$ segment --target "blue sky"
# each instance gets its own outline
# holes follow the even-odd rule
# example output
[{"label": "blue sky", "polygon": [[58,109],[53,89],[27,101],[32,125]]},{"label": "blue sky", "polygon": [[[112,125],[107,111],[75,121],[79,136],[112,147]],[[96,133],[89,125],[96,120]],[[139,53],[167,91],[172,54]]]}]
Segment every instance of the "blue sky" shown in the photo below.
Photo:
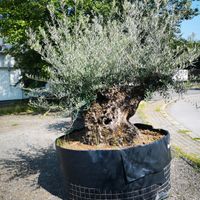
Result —
[{"label": "blue sky", "polygon": [[[193,33],[195,34],[195,38],[193,39],[198,40],[200,40],[200,15],[195,17],[191,20],[186,20],[182,22],[181,27],[182,36],[183,38],[188,39],[189,36]],[[200,1],[198,2],[193,2],[193,3],[192,7],[196,8],[196,7],[200,9]]]}]

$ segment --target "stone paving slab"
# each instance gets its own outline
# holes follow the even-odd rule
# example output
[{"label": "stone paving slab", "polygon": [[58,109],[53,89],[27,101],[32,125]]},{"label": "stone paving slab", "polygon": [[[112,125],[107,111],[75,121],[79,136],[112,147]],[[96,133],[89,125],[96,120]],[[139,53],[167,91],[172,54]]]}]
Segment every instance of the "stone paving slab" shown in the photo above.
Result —
[{"label": "stone paving slab", "polygon": [[171,143],[172,145],[180,147],[185,153],[193,154],[199,157],[200,157],[200,141],[194,140],[192,136],[188,134],[181,133],[182,130],[188,129],[181,124],[175,119],[171,116],[169,114],[166,110],[166,108],[172,101],[171,102],[167,102],[162,99],[158,99],[160,100],[149,101],[149,102],[145,104],[144,108],[142,109],[143,115],[144,116],[145,114],[145,118],[144,121],[149,122],[149,124],[151,124],[156,128],[160,128],[165,129],[169,131],[171,135]]}]

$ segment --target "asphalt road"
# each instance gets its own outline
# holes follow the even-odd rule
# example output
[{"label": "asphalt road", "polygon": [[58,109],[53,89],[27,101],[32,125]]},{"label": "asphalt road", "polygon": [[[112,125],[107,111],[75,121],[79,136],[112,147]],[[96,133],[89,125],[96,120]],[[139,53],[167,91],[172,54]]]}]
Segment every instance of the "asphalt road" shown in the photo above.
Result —
[{"label": "asphalt road", "polygon": [[168,112],[174,119],[180,123],[187,129],[191,131],[194,137],[200,137],[200,90],[190,90],[192,91],[188,91],[188,93],[184,95],[180,98],[174,103],[171,104],[168,108]]}]

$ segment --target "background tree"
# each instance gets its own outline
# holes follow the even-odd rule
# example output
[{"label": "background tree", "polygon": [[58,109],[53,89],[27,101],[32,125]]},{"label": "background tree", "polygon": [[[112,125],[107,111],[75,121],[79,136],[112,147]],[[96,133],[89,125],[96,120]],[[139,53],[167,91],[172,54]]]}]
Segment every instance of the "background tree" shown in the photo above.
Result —
[{"label": "background tree", "polygon": [[[84,131],[82,139],[85,143],[92,145],[102,143],[113,145],[131,144],[135,138],[139,137],[140,133],[134,125],[129,122],[129,118],[134,115],[139,104],[148,94],[157,91],[165,94],[169,87],[176,88],[177,84],[173,79],[173,75],[179,70],[191,65],[200,54],[194,46],[190,47],[179,43],[172,48],[177,36],[173,33],[182,17],[182,13],[178,13],[175,7],[170,7],[171,1],[166,1],[154,0],[155,6],[149,11],[148,2],[135,1],[132,3],[125,2],[122,15],[122,20],[109,19],[105,25],[101,17],[95,17],[92,22],[89,17],[80,17],[78,22],[71,29],[69,17],[64,13],[62,19],[55,16],[56,9],[52,4],[49,8],[52,18],[45,28],[40,28],[38,33],[30,31],[30,46],[41,55],[45,62],[49,63],[51,67],[48,68],[49,77],[48,81],[48,88],[33,90],[40,98],[36,104],[38,105],[43,102],[49,109],[52,103],[56,103],[66,109],[71,113],[76,113],[73,116],[73,128],[77,128],[75,124],[79,123]],[[50,105],[48,100],[51,99]]]},{"label": "background tree", "polygon": [[[33,50],[31,50],[27,44],[28,39],[26,33],[29,27],[36,31],[39,26],[44,27],[45,21],[48,21],[50,18],[49,12],[46,6],[48,3],[53,2],[57,8],[57,15],[60,11],[58,0],[42,0],[38,1],[20,0],[0,0],[0,13],[2,17],[0,21],[0,37],[4,38],[6,42],[12,44],[12,48],[8,51],[11,55],[15,57],[16,61],[16,68],[20,68],[22,71],[22,79],[26,86],[38,86],[38,82],[29,79],[26,75],[31,75],[36,76],[41,75],[45,78],[48,78],[47,68],[49,64],[42,60],[40,55]],[[71,16],[71,20],[74,21],[75,16],[74,14],[76,9],[77,16],[82,15],[90,15],[91,17],[98,14],[103,16],[105,22],[110,15],[113,7],[118,7],[118,10],[122,12],[123,8],[123,4],[124,0],[112,0],[114,1],[106,0],[66,0],[66,12]],[[197,10],[192,10],[190,7],[192,1],[184,0],[171,0],[170,5],[176,6],[177,13],[182,14],[182,18],[190,18],[196,14],[197,14]],[[156,5],[154,1],[155,0],[151,0],[145,1],[150,10]],[[119,17],[120,13],[118,16],[115,12],[114,18]],[[39,82],[39,85],[43,85],[43,82]]]},{"label": "background tree", "polygon": [[48,12],[46,8],[47,0],[36,1],[32,1],[24,0],[26,1],[15,0],[0,1],[0,12],[2,16],[0,23],[1,30],[0,33],[2,38],[4,38],[5,42],[12,44],[12,48],[8,51],[11,55],[15,57],[16,63],[16,68],[22,69],[22,73],[24,82],[29,86],[31,82],[33,87],[35,84],[34,80],[30,82],[25,75],[26,73],[30,74],[41,75],[46,75],[46,62],[42,61],[40,55],[38,54],[27,46],[27,37],[25,32],[28,27],[32,27],[35,31],[38,26],[44,26],[44,21],[48,19]]},{"label": "background tree", "polygon": [[[0,37],[4,38],[5,42],[12,44],[12,48],[7,52],[16,58],[16,68],[20,68],[22,71],[23,82],[25,83],[25,86],[38,86],[38,82],[33,81],[33,80],[28,78],[26,75],[43,76],[44,78],[48,76],[47,69],[48,64],[42,60],[39,54],[33,50],[31,50],[27,44],[28,38],[25,32],[30,28],[36,30],[39,26],[44,27],[46,21],[50,20],[50,15],[48,11],[47,6],[49,2],[54,2],[57,9],[58,14],[60,9],[59,7],[58,0],[42,0],[38,1],[20,0],[0,0],[0,12],[1,16],[0,25],[1,28],[0,33]],[[100,0],[95,1],[87,0],[77,5],[77,9],[79,9],[86,14],[90,14],[94,12],[102,13],[101,14],[106,17],[109,13],[112,4],[107,0],[100,1]],[[74,14],[75,4],[73,0],[66,0],[66,13],[68,12],[72,17],[73,22]]]},{"label": "background tree", "polygon": [[[200,82],[200,55],[195,61],[193,65],[191,65],[187,68],[189,71],[189,78],[191,83],[195,85],[195,83],[199,84]],[[198,41],[190,41],[184,40],[185,44],[191,47],[192,46],[196,45],[200,50],[200,42]]]}]

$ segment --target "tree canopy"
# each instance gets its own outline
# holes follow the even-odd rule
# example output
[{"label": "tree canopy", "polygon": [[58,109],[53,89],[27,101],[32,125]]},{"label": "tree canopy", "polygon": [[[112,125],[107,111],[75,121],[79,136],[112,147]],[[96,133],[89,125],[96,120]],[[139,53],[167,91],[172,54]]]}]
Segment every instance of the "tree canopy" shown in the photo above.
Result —
[{"label": "tree canopy", "polygon": [[38,32],[31,31],[29,35],[31,39],[30,42],[31,47],[40,54],[45,61],[51,65],[48,69],[50,76],[48,80],[48,87],[44,89],[40,89],[36,91],[41,98],[50,97],[57,100],[65,107],[71,110],[78,109],[85,104],[89,105],[97,96],[98,91],[115,87],[132,86],[139,87],[138,94],[142,99],[149,92],[159,91],[165,92],[169,86],[175,87],[176,83],[173,79],[173,75],[180,69],[185,68],[191,64],[200,54],[194,46],[189,47],[183,43],[176,45],[172,48],[176,39],[174,31],[182,15],[176,13],[177,10],[173,8],[169,10],[169,1],[165,1],[164,5],[158,0],[155,1],[156,6],[151,10],[146,6],[145,2],[138,1],[132,4],[127,2],[124,5],[124,11],[122,15],[123,21],[109,19],[105,25],[100,17],[95,17],[91,24],[89,17],[82,17],[71,30],[69,17],[63,13],[63,17],[59,18],[54,15],[56,10],[54,6],[49,7],[52,18],[52,22],[47,23],[46,28],[40,28]]},{"label": "tree canopy", "polygon": [[[42,75],[47,78],[48,76],[47,70],[48,64],[42,60],[40,55],[33,50],[31,50],[27,44],[28,38],[25,32],[30,28],[36,31],[40,27],[45,27],[45,21],[50,21],[50,14],[46,6],[50,3],[54,3],[57,9],[57,12],[60,12],[59,1],[57,0],[41,0],[37,1],[21,0],[0,0],[0,11],[1,15],[0,26],[1,28],[0,33],[0,37],[4,38],[6,42],[12,44],[12,47],[9,51],[10,54],[15,57],[16,61],[16,67],[22,69],[22,74],[23,80],[26,84],[26,86],[34,86],[36,82],[27,78],[26,74],[35,76]],[[112,13],[113,7],[118,9],[118,14],[123,10],[123,4],[124,0],[112,0],[114,1],[106,0],[76,0],[65,0],[66,4],[65,11],[71,16],[70,19],[75,22],[75,9],[77,17],[81,15],[87,15],[91,16],[98,15],[102,15],[104,19],[108,19]],[[178,13],[182,12],[182,18],[189,18],[197,14],[197,10],[193,10],[189,7],[192,1],[180,0],[171,0],[170,2],[171,6],[175,5]],[[149,9],[155,6],[155,0],[150,0],[148,1],[140,1],[148,4]],[[119,17],[119,15],[114,15],[114,17]]]}]

